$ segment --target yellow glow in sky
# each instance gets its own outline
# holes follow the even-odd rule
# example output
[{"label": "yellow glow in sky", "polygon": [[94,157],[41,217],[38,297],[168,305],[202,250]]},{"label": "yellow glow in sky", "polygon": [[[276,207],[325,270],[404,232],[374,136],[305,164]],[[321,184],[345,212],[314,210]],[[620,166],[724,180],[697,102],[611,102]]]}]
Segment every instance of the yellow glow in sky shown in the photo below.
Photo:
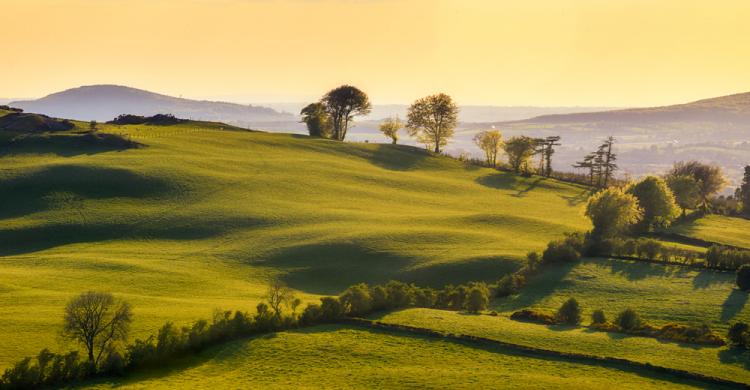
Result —
[{"label": "yellow glow in sky", "polygon": [[675,103],[750,90],[750,1],[744,0],[607,0],[437,0],[431,1],[351,0],[0,0],[0,97],[37,97],[74,86],[105,83],[126,85],[174,95],[246,101],[302,101],[314,99],[337,84],[350,83],[364,89],[375,103],[407,103],[429,93],[447,92],[463,104],[520,105],[585,105],[640,106]]}]

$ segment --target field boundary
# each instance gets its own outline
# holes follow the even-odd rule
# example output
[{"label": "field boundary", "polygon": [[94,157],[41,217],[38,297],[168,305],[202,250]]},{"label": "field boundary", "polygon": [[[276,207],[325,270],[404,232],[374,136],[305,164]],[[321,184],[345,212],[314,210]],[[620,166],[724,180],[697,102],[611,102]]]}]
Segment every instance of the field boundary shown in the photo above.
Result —
[{"label": "field boundary", "polygon": [[740,250],[750,250],[750,248],[742,247],[733,245],[725,244],[713,241],[704,240],[699,238],[693,237],[688,236],[677,233],[671,232],[663,232],[654,232],[647,235],[653,238],[659,238],[671,240],[674,242],[697,246],[700,247],[709,248],[714,245],[719,246]]},{"label": "field boundary", "polygon": [[572,360],[579,360],[590,363],[625,366],[629,368],[642,369],[657,373],[673,375],[679,378],[704,382],[709,384],[727,386],[742,389],[750,389],[750,385],[744,383],[684,370],[654,365],[649,363],[640,362],[627,359],[568,352],[544,349],[477,336],[444,332],[431,329],[399,324],[387,323],[359,318],[349,318],[339,321],[341,323],[389,331],[394,331],[465,342],[497,346],[515,351],[543,356],[561,358]]}]

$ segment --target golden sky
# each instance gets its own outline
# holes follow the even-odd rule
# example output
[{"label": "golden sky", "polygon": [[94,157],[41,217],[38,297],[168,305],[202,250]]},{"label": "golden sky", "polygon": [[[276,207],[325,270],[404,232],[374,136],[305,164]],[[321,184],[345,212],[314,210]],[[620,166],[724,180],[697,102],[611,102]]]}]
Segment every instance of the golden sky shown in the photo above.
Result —
[{"label": "golden sky", "polygon": [[37,97],[74,86],[105,83],[126,85],[174,95],[198,98],[221,98],[246,102],[311,100],[340,83],[351,83],[367,91],[374,103],[407,103],[429,93],[447,92],[463,104],[640,106],[675,103],[750,90],[750,0],[414,0],[0,0],[0,97]]}]

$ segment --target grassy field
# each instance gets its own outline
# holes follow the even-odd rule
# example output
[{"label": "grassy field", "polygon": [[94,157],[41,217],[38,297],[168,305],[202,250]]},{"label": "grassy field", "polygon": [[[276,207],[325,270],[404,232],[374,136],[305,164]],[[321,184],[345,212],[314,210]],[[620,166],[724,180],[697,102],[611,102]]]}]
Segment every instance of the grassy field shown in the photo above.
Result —
[{"label": "grassy field", "polygon": [[288,332],[231,343],[210,350],[176,368],[147,372],[125,380],[103,382],[88,386],[95,389],[120,388],[348,388],[494,388],[502,387],[523,388],[568,388],[589,389],[634,387],[647,389],[700,387],[699,383],[682,381],[672,382],[677,379],[640,371],[622,371],[599,365],[578,364],[558,359],[533,357],[494,347],[487,347],[363,329],[332,326],[321,326],[304,330]]},{"label": "grassy field", "polygon": [[501,314],[497,317],[468,315],[452,312],[422,309],[407,310],[379,317],[384,321],[454,332],[485,336],[505,341],[549,349],[625,358],[717,376],[750,382],[750,356],[726,348],[706,347],[617,334],[591,331],[585,328],[575,328],[560,326],[546,326],[509,320],[509,315],[515,310],[528,307],[553,312],[569,297],[575,297],[583,308],[584,324],[589,322],[591,311],[602,308],[612,321],[619,311],[631,306],[648,322],[659,325],[670,322],[698,325],[705,323],[725,335],[729,323],[747,319],[750,315],[749,294],[734,288],[734,274],[621,260],[584,259],[579,264],[549,265],[517,295],[495,301],[492,306]]},{"label": "grassy field", "polygon": [[676,225],[672,227],[669,231],[674,233],[707,241],[750,249],[750,220],[748,219],[715,215],[708,215],[693,221]]},{"label": "grassy field", "polygon": [[527,250],[541,250],[547,242],[565,232],[589,228],[581,210],[587,196],[587,189],[540,178],[524,178],[470,166],[408,147],[374,144],[351,144],[291,135],[231,131],[218,124],[194,123],[176,126],[101,126],[101,131],[121,133],[144,145],[137,149],[117,150],[95,145],[83,145],[63,135],[17,144],[0,152],[0,221],[0,335],[5,341],[0,351],[0,368],[45,346],[63,350],[73,346],[60,344],[57,334],[66,300],[87,289],[107,290],[130,301],[134,308],[134,336],[146,336],[168,319],[180,323],[209,317],[214,308],[251,310],[262,296],[268,276],[282,277],[306,299],[333,293],[357,281],[380,282],[393,278],[435,286],[472,280],[493,280],[520,265]]}]

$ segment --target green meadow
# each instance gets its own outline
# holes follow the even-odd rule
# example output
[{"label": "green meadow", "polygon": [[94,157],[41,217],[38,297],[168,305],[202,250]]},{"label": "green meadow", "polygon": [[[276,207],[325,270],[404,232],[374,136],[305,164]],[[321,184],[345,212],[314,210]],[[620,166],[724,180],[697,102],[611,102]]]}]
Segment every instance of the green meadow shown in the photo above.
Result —
[{"label": "green meadow", "polygon": [[268,277],[280,277],[308,301],[324,294],[334,294],[354,283],[398,279],[432,286],[476,280],[492,281],[520,266],[527,251],[543,249],[547,242],[566,232],[589,229],[582,212],[588,189],[538,177],[526,178],[472,166],[406,146],[345,143],[294,135],[243,131],[218,124],[193,122],[174,126],[101,126],[101,132],[122,134],[143,146],[127,150],[83,142],[68,133],[23,139],[0,151],[0,221],[0,333],[5,341],[0,351],[0,368],[46,347],[63,350],[75,347],[61,342],[58,336],[65,301],[86,290],[106,290],[129,301],[134,309],[133,337],[146,337],[168,320],[181,324],[210,316],[214,308],[252,310],[263,296]]},{"label": "green meadow", "polygon": [[708,215],[693,221],[676,225],[672,227],[669,231],[681,235],[721,244],[750,249],[750,219],[712,215]]},{"label": "green meadow", "polygon": [[519,294],[494,301],[492,307],[500,315],[469,315],[455,312],[425,309],[410,309],[374,317],[382,321],[435,329],[449,332],[483,336],[508,342],[555,350],[624,358],[736,380],[750,382],[750,359],[748,355],[726,347],[701,346],[590,330],[584,327],[548,326],[510,320],[509,315],[516,310],[529,307],[553,313],[570,297],[575,297],[583,308],[584,325],[588,324],[592,310],[603,309],[611,322],[621,310],[629,307],[635,309],[646,321],[655,325],[674,323],[696,325],[707,324],[724,335],[730,323],[747,319],[750,314],[750,305],[746,305],[749,294],[734,288],[734,274],[730,273],[621,260],[585,259],[576,264],[547,265]]},{"label": "green meadow", "polygon": [[522,354],[500,348],[466,344],[402,334],[387,333],[359,328],[349,328],[338,326],[318,326],[298,331],[291,331],[229,343],[209,350],[177,366],[142,373],[124,380],[103,381],[85,387],[95,389],[124,388],[265,388],[467,388],[570,388],[573,380],[577,389],[589,389],[633,387],[648,389],[675,388],[702,388],[705,384],[679,380],[673,377],[637,370],[618,370],[604,365],[580,364],[563,360]]}]

